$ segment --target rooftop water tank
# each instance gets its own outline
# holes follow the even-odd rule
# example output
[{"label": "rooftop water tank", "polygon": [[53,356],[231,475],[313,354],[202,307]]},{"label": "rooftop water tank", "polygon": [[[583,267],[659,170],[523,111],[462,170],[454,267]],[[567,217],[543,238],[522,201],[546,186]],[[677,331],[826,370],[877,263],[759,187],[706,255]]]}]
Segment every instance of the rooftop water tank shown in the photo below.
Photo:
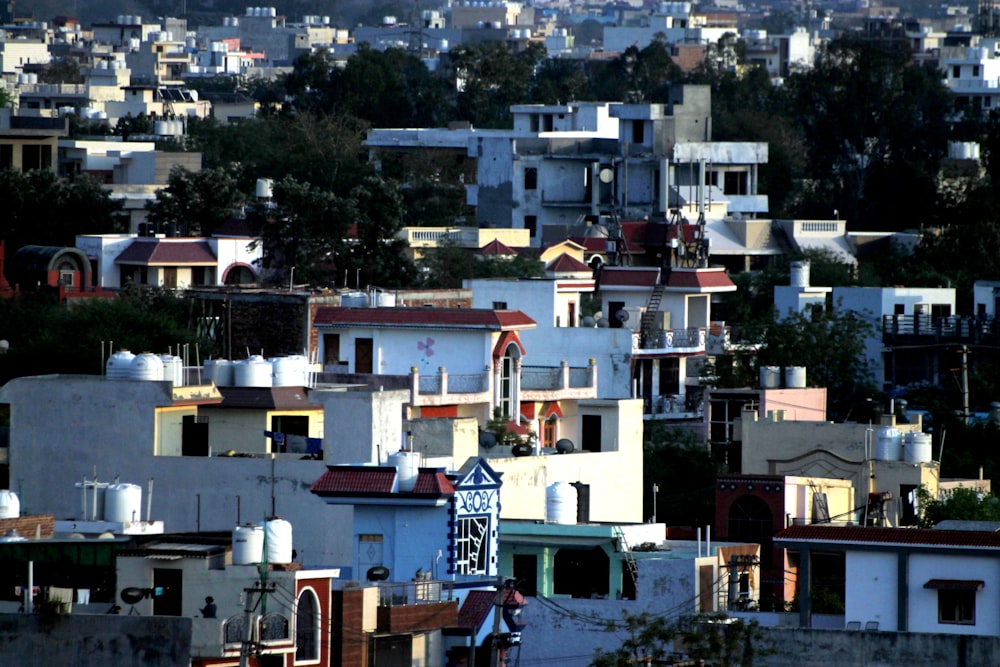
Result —
[{"label": "rooftop water tank", "polygon": [[368,306],[369,301],[368,294],[364,292],[349,292],[341,296],[341,307],[363,308]]},{"label": "rooftop water tank", "polygon": [[929,463],[932,459],[932,440],[930,434],[922,433],[907,433],[904,439],[904,450],[903,454],[905,462],[917,464],[922,463]]},{"label": "rooftop water tank", "polygon": [[134,522],[141,521],[141,511],[142,489],[138,485],[126,483],[108,485],[105,492],[104,515],[104,521],[120,523]]},{"label": "rooftop water tank", "polygon": [[292,526],[288,521],[278,518],[273,518],[265,521],[265,533],[266,557],[268,563],[287,564],[292,562],[293,553]]},{"label": "rooftop water tank", "polygon": [[809,287],[810,277],[810,262],[804,260],[791,262],[791,267],[790,286],[795,287]]},{"label": "rooftop water tank", "polygon": [[174,387],[179,387],[184,385],[184,372],[183,361],[178,355],[160,355],[161,362],[163,363],[163,379],[171,382]]},{"label": "rooftop water tank", "polygon": [[210,359],[205,361],[204,366],[204,380],[207,382],[214,382],[216,386],[233,386],[233,380],[234,374],[232,361],[224,359]]},{"label": "rooftop water tank", "polygon": [[131,376],[131,364],[136,356],[126,349],[122,349],[113,354],[108,360],[106,366],[106,374],[109,379],[129,379]]},{"label": "rooftop water tank", "polygon": [[765,389],[780,388],[781,384],[781,368],[777,366],[763,366],[759,368],[760,380],[760,384],[761,388]]},{"label": "rooftop water tank", "polygon": [[268,387],[272,386],[272,364],[259,355],[254,355],[247,359],[238,361],[234,365],[234,385],[240,387]]},{"label": "rooftop water tank", "polygon": [[882,461],[897,461],[901,459],[902,455],[902,447],[903,437],[900,430],[892,427],[883,427],[876,432],[875,453],[875,459]]},{"label": "rooftop water tank", "polygon": [[807,385],[806,372],[806,368],[802,366],[790,366],[785,368],[785,386],[788,388],[805,388]]},{"label": "rooftop water tank", "polygon": [[162,360],[155,354],[145,352],[136,356],[133,360],[130,369],[130,378],[138,380],[143,380],[162,381],[164,377]]},{"label": "rooftop water tank", "polygon": [[573,525],[577,523],[577,489],[567,482],[557,482],[548,486],[546,490],[546,521],[550,523]]},{"label": "rooftop water tank", "polygon": [[256,180],[256,197],[259,199],[269,199],[273,197],[273,179],[261,178]]},{"label": "rooftop water tank", "polygon": [[388,463],[396,468],[397,472],[398,488],[399,492],[412,492],[415,488],[421,460],[420,453],[407,450],[401,450],[388,456]]},{"label": "rooftop water tank", "polygon": [[232,561],[234,565],[248,565],[261,563],[263,557],[264,533],[263,526],[247,524],[246,526],[239,526],[234,529],[232,535]]},{"label": "rooftop water tank", "polygon": [[20,514],[20,504],[19,499],[15,493],[9,490],[0,490],[0,519],[4,519],[19,518]]},{"label": "rooftop water tank", "polygon": [[305,386],[308,384],[307,379],[307,361],[305,357],[301,355],[292,355],[292,356],[276,358],[271,360],[273,373],[273,386],[277,387],[286,386]]}]

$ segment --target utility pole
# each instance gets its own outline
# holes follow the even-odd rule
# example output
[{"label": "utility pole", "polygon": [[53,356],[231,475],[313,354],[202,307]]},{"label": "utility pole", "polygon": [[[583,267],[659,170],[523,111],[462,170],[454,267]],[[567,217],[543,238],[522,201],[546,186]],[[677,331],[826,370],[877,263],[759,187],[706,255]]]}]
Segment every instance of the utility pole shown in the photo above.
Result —
[{"label": "utility pole", "polygon": [[499,641],[500,625],[502,614],[503,602],[504,578],[498,574],[496,586],[496,599],[494,612],[491,653],[490,667],[500,667],[499,655],[501,646]]},{"label": "utility pole", "polygon": [[[245,631],[240,654],[240,667],[249,667],[249,657],[255,650],[256,642],[254,641],[253,624],[253,613],[260,602],[267,593],[273,592],[275,588],[275,584],[264,585],[257,583],[253,587],[244,589],[245,600],[244,611],[244,615]],[[259,596],[255,603],[254,598],[255,593]]]}]

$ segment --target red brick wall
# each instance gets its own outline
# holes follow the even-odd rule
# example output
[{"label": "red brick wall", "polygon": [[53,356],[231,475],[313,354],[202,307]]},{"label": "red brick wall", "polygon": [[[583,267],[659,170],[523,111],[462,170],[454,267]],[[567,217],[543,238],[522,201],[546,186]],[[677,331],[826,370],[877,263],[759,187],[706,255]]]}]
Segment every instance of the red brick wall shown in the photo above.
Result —
[{"label": "red brick wall", "polygon": [[355,667],[368,665],[368,634],[363,631],[362,624],[364,603],[362,590],[340,590],[332,592],[333,611],[330,642],[332,667]]},{"label": "red brick wall", "polygon": [[30,515],[17,518],[4,519],[0,519],[0,536],[6,535],[11,530],[16,530],[18,534],[29,539],[33,538],[37,535],[42,538],[51,538],[54,533],[54,515]]},{"label": "red brick wall", "polygon": [[458,617],[458,607],[457,602],[443,602],[431,604],[407,605],[391,607],[379,607],[378,612],[378,632],[401,632],[431,630],[446,627],[453,627],[457,625]]}]

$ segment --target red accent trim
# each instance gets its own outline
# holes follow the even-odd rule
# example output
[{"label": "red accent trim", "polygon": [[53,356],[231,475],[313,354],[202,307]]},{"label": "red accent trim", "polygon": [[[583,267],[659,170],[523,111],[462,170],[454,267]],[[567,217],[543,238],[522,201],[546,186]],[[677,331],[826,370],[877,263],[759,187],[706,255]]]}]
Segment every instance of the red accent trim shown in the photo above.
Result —
[{"label": "red accent trim", "polygon": [[493,359],[498,359],[504,356],[504,352],[510,343],[515,343],[523,356],[526,352],[519,338],[517,331],[506,331],[501,334],[492,354]]},{"label": "red accent trim", "polygon": [[544,404],[539,416],[544,419],[550,419],[553,415],[559,418],[563,418],[564,416],[557,401],[551,401]]},{"label": "red accent trim", "polygon": [[530,420],[535,418],[536,412],[536,404],[533,402],[522,402],[520,405],[521,415],[526,418]]},{"label": "red accent trim", "polygon": [[452,405],[448,406],[424,406],[420,408],[420,418],[457,418],[458,414],[457,405]]}]

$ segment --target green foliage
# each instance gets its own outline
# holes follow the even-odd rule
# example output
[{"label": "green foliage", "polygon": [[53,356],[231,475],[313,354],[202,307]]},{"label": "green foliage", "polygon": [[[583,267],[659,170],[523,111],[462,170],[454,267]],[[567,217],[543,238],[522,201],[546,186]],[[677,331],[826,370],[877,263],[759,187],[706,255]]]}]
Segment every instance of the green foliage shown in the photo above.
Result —
[{"label": "green foliage", "polygon": [[922,485],[917,491],[918,501],[920,510],[919,525],[925,528],[931,528],[938,523],[945,520],[979,521],[1000,522],[1000,499],[992,493],[984,493],[974,488],[960,487],[941,492],[941,498],[934,498]]},{"label": "green foliage", "polygon": [[[653,484],[658,484],[659,490],[655,512],[657,521],[668,525],[697,526],[714,523],[714,492],[716,475],[720,469],[705,446],[699,443],[692,432],[665,425],[659,422],[646,422],[644,437],[643,460],[644,488],[651,489]],[[644,517],[654,515],[651,494],[646,493]]]},{"label": "green foliage", "polygon": [[456,289],[461,287],[464,279],[483,279],[494,278],[527,279],[545,276],[544,266],[534,252],[524,251],[513,257],[499,257],[478,255],[475,250],[462,247],[455,243],[446,241],[435,248],[428,249],[418,262],[420,281],[423,286],[435,289]]},{"label": "green foliage", "polygon": [[79,373],[98,374],[102,372],[102,343],[113,341],[116,348],[126,348],[136,351],[163,351],[187,343],[199,343],[202,354],[207,356],[213,353],[210,341],[197,339],[187,328],[189,303],[169,291],[155,288],[126,287],[117,297],[109,299],[88,299],[69,307],[62,305],[49,293],[24,294],[12,299],[0,299],[0,338],[10,341],[10,350],[0,357],[0,385],[14,377],[52,373]]},{"label": "green foliage", "polygon": [[218,229],[233,218],[247,198],[240,188],[241,166],[232,162],[227,166],[193,172],[179,166],[171,170],[168,185],[156,192],[156,198],[147,204],[148,220],[162,232],[168,224],[174,225],[183,236],[211,236]]},{"label": "green foliage", "polygon": [[608,631],[627,634],[621,645],[617,650],[606,652],[598,649],[590,663],[590,667],[625,667],[648,660],[661,660],[667,656],[676,632],[676,627],[664,617],[645,612],[633,615],[623,612],[622,621],[609,624]]},{"label": "green foliage", "polygon": [[648,45],[640,49],[634,46],[629,47],[617,58],[605,64],[596,64],[592,66],[592,87],[597,99],[610,100],[622,100],[629,103],[658,102],[668,102],[669,84],[681,81],[681,71],[669,56],[669,46],[659,36]]},{"label": "green foliage", "polygon": [[512,128],[510,106],[530,99],[531,82],[535,68],[544,60],[544,46],[534,43],[525,50],[517,54],[510,54],[503,42],[484,42],[478,45],[460,45],[451,51],[452,66],[463,83],[456,101],[458,118],[470,121],[476,128]]},{"label": "green foliage", "polygon": [[704,384],[720,387],[752,386],[759,366],[803,366],[807,367],[810,384],[827,388],[827,411],[830,419],[844,419],[858,401],[873,396],[876,391],[866,356],[865,341],[874,330],[874,325],[866,318],[844,309],[839,302],[835,307],[803,313],[788,313],[779,319],[773,308],[766,315],[747,324],[744,337],[759,344],[758,353],[738,352],[731,356],[719,357],[703,365],[701,375]]},{"label": "green foliage", "polygon": [[56,58],[44,66],[39,74],[39,82],[51,84],[67,83],[78,84],[84,83],[84,78],[81,72],[78,60],[74,57],[63,57]]},{"label": "green foliage", "polygon": [[354,271],[360,270],[367,280],[367,284],[395,288],[412,285],[416,275],[416,268],[405,258],[406,241],[396,236],[402,228],[404,213],[400,188],[396,182],[370,176],[353,189],[351,195],[356,210],[357,238],[358,244],[352,245],[347,269]]},{"label": "green foliage", "polygon": [[64,181],[49,170],[23,172],[12,170],[0,170],[0,200],[3,204],[3,213],[0,217],[0,239],[6,240],[7,256],[11,257],[16,250],[24,245],[73,246],[77,234],[106,233],[121,231],[123,223],[121,215],[122,202],[110,199],[109,192],[91,178],[82,176],[71,182]]},{"label": "green foliage", "polygon": [[763,657],[775,652],[766,642],[765,635],[758,622],[728,617],[724,614],[701,614],[696,616],[670,619],[666,616],[644,612],[637,614],[623,614],[622,621],[609,623],[606,631],[626,634],[619,649],[611,651],[596,651],[590,663],[591,667],[623,667],[644,663],[658,664],[672,655],[684,655],[709,667],[752,667],[755,657]]},{"label": "green foliage", "polygon": [[504,416],[500,407],[494,407],[492,418],[485,425],[485,430],[495,436],[497,445],[504,447],[512,447],[521,444],[525,444],[534,445],[537,441],[537,435],[532,431],[525,437],[523,437],[509,427],[511,418]]}]

